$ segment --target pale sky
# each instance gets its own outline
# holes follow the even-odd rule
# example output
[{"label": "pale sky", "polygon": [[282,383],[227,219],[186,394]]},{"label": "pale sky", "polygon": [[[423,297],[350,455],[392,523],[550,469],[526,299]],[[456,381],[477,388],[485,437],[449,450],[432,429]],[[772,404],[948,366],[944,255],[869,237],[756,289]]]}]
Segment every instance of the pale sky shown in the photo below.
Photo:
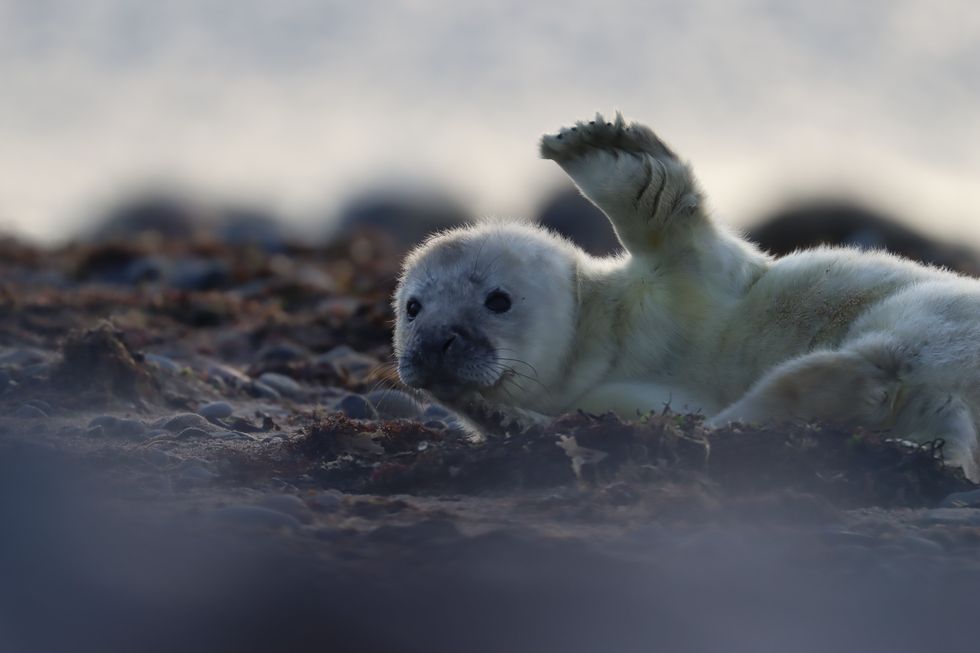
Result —
[{"label": "pale sky", "polygon": [[564,182],[556,166],[536,159],[537,136],[597,111],[623,110],[627,117],[648,123],[694,165],[719,217],[740,225],[785,199],[831,192],[862,198],[940,235],[980,245],[980,6],[972,0],[878,0],[846,1],[704,0],[535,3],[513,0],[479,3],[427,0],[336,2],[317,0],[0,0],[0,229],[43,239],[64,238],[126,192],[163,185],[218,199],[238,199],[277,210],[296,225],[327,221],[353,194],[375,185],[420,183],[446,189],[479,214],[512,215],[532,212],[546,192]]}]

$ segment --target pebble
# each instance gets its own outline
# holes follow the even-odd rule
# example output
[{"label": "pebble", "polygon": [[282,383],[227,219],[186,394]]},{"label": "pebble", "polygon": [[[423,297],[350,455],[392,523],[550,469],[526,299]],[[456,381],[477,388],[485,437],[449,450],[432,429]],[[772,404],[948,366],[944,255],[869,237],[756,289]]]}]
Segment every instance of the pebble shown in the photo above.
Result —
[{"label": "pebble", "polygon": [[212,364],[207,369],[207,374],[210,379],[216,379],[226,384],[234,386],[249,386],[252,382],[250,378],[242,372],[232,367],[221,364]]},{"label": "pebble", "polygon": [[21,419],[41,419],[49,417],[43,410],[29,404],[23,404],[13,411],[12,416],[13,417]]},{"label": "pebble", "polygon": [[305,358],[309,355],[308,351],[296,345],[289,343],[277,343],[279,344],[269,345],[260,349],[257,355],[262,362],[269,364],[282,364],[301,360]]},{"label": "pebble", "polygon": [[104,415],[94,418],[89,422],[88,427],[90,431],[100,428],[104,431],[105,435],[116,437],[130,437],[135,438],[146,435],[147,427],[141,422],[134,419],[120,418],[109,415]]},{"label": "pebble", "polygon": [[171,270],[169,277],[169,283],[173,288],[192,291],[213,290],[226,285],[230,279],[230,274],[227,266],[223,262],[206,259],[186,259],[176,263]]},{"label": "pebble", "polygon": [[369,402],[363,396],[355,394],[349,394],[335,404],[336,409],[342,412],[348,417],[352,419],[369,419],[373,420],[378,419],[378,415],[373,405]]},{"label": "pebble", "polygon": [[293,531],[301,528],[301,523],[293,516],[280,511],[258,506],[246,505],[229,505],[229,506],[211,511],[212,518],[220,522],[248,528],[268,530],[288,530]]},{"label": "pebble", "polygon": [[207,419],[224,419],[230,417],[234,411],[230,404],[222,401],[215,401],[203,405],[198,411],[199,414]]},{"label": "pebble", "polygon": [[925,522],[936,524],[950,524],[954,523],[972,526],[980,526],[980,509],[972,508],[938,508],[924,511],[923,518]]},{"label": "pebble", "polygon": [[154,426],[159,426],[171,432],[180,432],[190,427],[194,427],[204,431],[210,431],[214,429],[207,419],[200,415],[195,413],[184,413],[158,421]]},{"label": "pebble", "polygon": [[48,415],[54,414],[55,410],[53,406],[47,402],[39,399],[33,399],[25,402],[25,404],[33,406],[39,409],[44,412]]},{"label": "pebble", "polygon": [[940,504],[940,508],[976,508],[980,507],[980,489],[975,490],[953,493],[944,498]]},{"label": "pebble", "polygon": [[210,481],[218,476],[209,469],[203,461],[196,459],[189,459],[180,466],[180,471],[183,478],[198,481]]},{"label": "pebble", "polygon": [[339,510],[343,505],[343,493],[336,490],[325,490],[316,493],[310,501],[314,508],[326,512],[331,512]]},{"label": "pebble", "polygon": [[281,394],[276,390],[270,386],[258,381],[252,381],[247,388],[254,396],[272,400],[277,400],[281,398]]},{"label": "pebble", "polygon": [[304,393],[302,386],[290,377],[280,374],[272,372],[267,372],[258,377],[258,382],[266,385],[272,388],[281,394],[291,398],[301,398]]},{"label": "pebble", "polygon": [[179,457],[171,453],[157,449],[148,449],[143,455],[143,459],[148,463],[155,466],[160,467],[168,466],[173,464],[180,460]]},{"label": "pebble", "polygon": [[879,542],[875,537],[863,533],[834,529],[823,531],[820,535],[823,540],[828,543],[846,546],[853,546],[866,547],[875,545]]},{"label": "pebble", "polygon": [[179,432],[177,436],[178,439],[205,438],[210,436],[210,433],[194,426],[183,429]]},{"label": "pebble", "polygon": [[397,390],[377,390],[369,393],[365,396],[374,406],[381,417],[392,419],[416,419],[420,417],[423,411],[421,404],[407,394]]},{"label": "pebble", "polygon": [[452,417],[452,413],[448,409],[436,404],[431,404],[426,407],[423,413],[423,418],[438,420],[446,422]]},{"label": "pebble", "polygon": [[47,362],[49,357],[47,354],[39,350],[27,348],[15,349],[0,353],[0,366],[4,366],[25,367]]},{"label": "pebble", "polygon": [[240,431],[230,430],[221,430],[212,434],[212,437],[221,438],[227,438],[254,441],[260,440],[260,438]]},{"label": "pebble", "polygon": [[263,497],[258,503],[259,506],[281,512],[292,516],[305,525],[313,522],[313,513],[303,500],[296,496],[291,494],[271,494]]},{"label": "pebble", "polygon": [[53,366],[52,362],[43,362],[25,366],[21,368],[22,378],[29,379],[36,379],[38,380],[50,377]]},{"label": "pebble", "polygon": [[120,281],[133,285],[159,281],[167,275],[169,267],[168,263],[165,259],[158,257],[148,256],[138,258],[130,262],[122,271]]},{"label": "pebble", "polygon": [[155,366],[164,371],[176,374],[180,372],[181,366],[170,358],[160,355],[149,353],[143,355],[143,357],[146,362]]},{"label": "pebble", "polygon": [[330,365],[338,374],[347,377],[363,378],[380,364],[375,358],[356,351],[345,345],[340,345],[323,354],[316,357],[313,362],[320,365]]},{"label": "pebble", "polygon": [[942,554],[945,548],[937,542],[920,536],[907,535],[898,539],[896,543],[903,547],[911,553],[928,555],[931,554]]}]

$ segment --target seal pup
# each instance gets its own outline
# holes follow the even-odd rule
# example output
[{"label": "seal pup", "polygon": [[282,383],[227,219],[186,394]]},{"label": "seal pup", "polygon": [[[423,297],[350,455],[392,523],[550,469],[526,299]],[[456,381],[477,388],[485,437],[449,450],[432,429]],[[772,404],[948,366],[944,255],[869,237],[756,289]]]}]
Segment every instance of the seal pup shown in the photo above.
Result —
[{"label": "seal pup", "polygon": [[595,258],[542,228],[526,223],[486,222],[433,235],[408,256],[393,300],[396,317],[394,344],[400,378],[407,385],[427,390],[483,432],[516,432],[567,411],[614,412],[627,419],[669,405],[673,410],[705,414],[710,428],[738,422],[829,420],[893,431],[897,438],[920,442],[944,438],[946,461],[962,467],[969,478],[979,480],[977,431],[980,423],[980,282],[883,253],[824,247],[773,259],[711,218],[691,170],[652,130],[618,115],[609,123],[601,115],[540,139],[540,155],[557,163],[609,219],[626,253],[612,258]]}]

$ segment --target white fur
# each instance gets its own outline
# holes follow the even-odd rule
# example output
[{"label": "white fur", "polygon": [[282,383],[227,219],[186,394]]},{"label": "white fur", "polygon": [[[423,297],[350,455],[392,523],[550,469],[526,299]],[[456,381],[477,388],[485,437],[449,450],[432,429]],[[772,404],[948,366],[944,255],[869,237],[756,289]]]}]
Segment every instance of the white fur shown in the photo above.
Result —
[{"label": "white fur", "polygon": [[[947,459],[978,480],[977,430],[980,423],[980,282],[881,253],[825,248],[800,252],[774,261],[709,218],[689,168],[645,126],[596,118],[542,139],[542,155],[560,164],[584,194],[609,217],[628,255],[599,260],[541,229],[523,224],[493,223],[441,234],[410,255],[396,299],[396,351],[403,351],[411,327],[403,319],[404,301],[426,283],[445,286],[440,294],[449,310],[470,295],[446,292],[487,249],[508,261],[491,273],[485,284],[505,285],[531,301],[524,311],[487,326],[491,341],[523,364],[520,377],[504,373],[479,390],[480,401],[521,416],[552,415],[577,409],[593,412],[613,411],[627,418],[668,405],[675,410],[706,414],[709,425],[772,419],[843,420],[873,428],[892,428],[897,437],[917,441],[945,438]],[[432,253],[450,241],[462,248],[457,263],[447,265]]]}]

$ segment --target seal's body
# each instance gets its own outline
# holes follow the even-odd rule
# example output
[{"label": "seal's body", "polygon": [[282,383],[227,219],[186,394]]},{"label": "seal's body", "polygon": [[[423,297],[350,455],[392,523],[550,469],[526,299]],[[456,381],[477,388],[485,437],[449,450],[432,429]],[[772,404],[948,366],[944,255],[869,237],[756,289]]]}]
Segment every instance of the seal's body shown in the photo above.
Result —
[{"label": "seal's body", "polygon": [[610,220],[628,254],[613,258],[595,258],[540,228],[524,224],[487,223],[435,235],[409,256],[394,302],[397,316],[395,347],[403,382],[429,390],[484,429],[493,424],[517,430],[549,416],[577,409],[599,413],[611,410],[626,418],[664,407],[707,415],[709,425],[770,420],[831,420],[894,430],[896,437],[917,441],[945,438],[947,460],[962,467],[973,480],[979,477],[977,432],[980,421],[980,282],[885,254],[826,248],[800,252],[774,260],[709,218],[689,168],[645,126],[598,118],[541,139],[542,156],[556,161]]}]

